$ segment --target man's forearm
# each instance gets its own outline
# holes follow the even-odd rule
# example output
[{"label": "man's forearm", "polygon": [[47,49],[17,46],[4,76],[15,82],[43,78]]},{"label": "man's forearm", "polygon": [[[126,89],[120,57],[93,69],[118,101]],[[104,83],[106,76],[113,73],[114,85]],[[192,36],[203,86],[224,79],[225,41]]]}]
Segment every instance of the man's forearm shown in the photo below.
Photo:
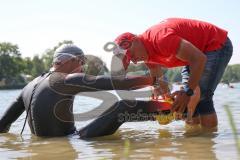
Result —
[{"label": "man's forearm", "polygon": [[121,78],[114,78],[113,76],[112,80],[114,88],[114,89],[119,90],[127,90],[143,88],[144,87],[153,85],[153,78],[149,76],[129,76],[123,79]]},{"label": "man's forearm", "polygon": [[205,66],[205,64],[207,60],[206,56],[204,53],[191,43],[186,40],[182,39],[179,49],[177,52],[177,53],[176,57],[181,60],[189,63],[190,71],[190,76],[188,82],[189,89],[190,88],[194,90],[198,84]]},{"label": "man's forearm", "polygon": [[158,86],[161,92],[161,94],[167,93],[170,92],[168,85],[168,83],[163,74],[162,68],[157,64],[154,64],[154,66],[153,64],[149,70],[150,70],[150,73],[153,78],[155,78],[155,80],[158,84],[160,86]]},{"label": "man's forearm", "polygon": [[89,83],[90,87],[95,87],[96,89],[105,90],[126,90],[137,89],[152,85],[153,83],[153,78],[149,76],[129,76],[125,77],[117,76],[100,76],[94,77],[94,76],[90,79],[94,79],[95,77],[95,83],[91,84],[90,85]]},{"label": "man's forearm", "polygon": [[65,81],[65,85],[72,87],[75,92],[97,91],[104,90],[126,90],[142,88],[153,84],[153,78],[149,76],[130,76],[126,77],[118,76],[97,76],[85,75],[85,76],[77,74],[76,74],[69,76]]},{"label": "man's forearm", "polygon": [[0,133],[3,133],[8,132],[9,129],[11,125],[24,111],[25,110],[23,102],[20,96],[16,101],[11,104],[7,110],[3,115],[0,120]]},{"label": "man's forearm", "polygon": [[206,59],[207,58],[203,57],[199,59],[194,62],[190,63],[190,75],[188,83],[189,88],[193,89],[194,90],[199,84],[200,79],[202,74],[203,73],[206,61]]}]

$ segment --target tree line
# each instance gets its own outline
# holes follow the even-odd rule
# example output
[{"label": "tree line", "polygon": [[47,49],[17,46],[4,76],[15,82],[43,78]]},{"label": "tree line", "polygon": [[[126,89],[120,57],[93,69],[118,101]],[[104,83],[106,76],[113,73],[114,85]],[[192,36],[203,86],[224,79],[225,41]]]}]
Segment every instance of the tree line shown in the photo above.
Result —
[{"label": "tree line", "polygon": [[[32,58],[28,57],[23,57],[19,49],[18,45],[7,42],[0,43],[0,88],[4,85],[26,85],[26,79],[30,80],[45,72],[48,72],[52,64],[53,56],[56,49],[63,44],[73,44],[74,41],[66,40],[61,42],[60,42],[55,46],[46,50],[43,54],[34,55]],[[85,69],[85,73],[93,75],[97,75],[110,74],[108,69],[102,59],[98,57],[91,55],[86,55],[87,59],[87,63],[84,67]],[[240,64],[236,64],[234,65],[229,65],[226,69],[223,77],[221,82],[227,83],[240,82]],[[145,75],[149,74],[149,70],[145,64],[141,63],[136,65],[132,64],[131,63],[126,72],[131,75]],[[170,82],[181,82],[181,67],[177,68],[171,69],[164,69],[164,73]]]},{"label": "tree line", "polygon": [[[240,64],[236,64],[232,65],[228,65],[225,71],[221,81],[223,83],[233,83],[240,82]],[[163,68],[163,74],[165,75],[169,82],[181,82],[181,77],[182,79],[181,73],[182,67],[176,67],[178,68],[169,69]],[[145,75],[149,74],[149,72],[147,66],[143,63],[139,63],[141,64],[133,65],[135,64],[130,64],[127,71],[128,73],[133,74],[137,73],[137,75]]]},{"label": "tree line", "polygon": [[[33,56],[32,58],[28,57],[23,57],[19,49],[18,45],[7,42],[0,43],[0,89],[5,88],[9,86],[17,87],[21,88],[23,86],[29,81],[43,73],[48,72],[52,65],[53,55],[56,49],[63,44],[73,44],[73,41],[67,40],[63,40],[65,41],[60,42],[55,46],[46,50],[43,54],[38,54]],[[108,70],[105,63],[98,57],[90,55],[86,55],[87,59],[86,64],[84,67],[86,73],[94,75],[98,75],[105,74]]]}]

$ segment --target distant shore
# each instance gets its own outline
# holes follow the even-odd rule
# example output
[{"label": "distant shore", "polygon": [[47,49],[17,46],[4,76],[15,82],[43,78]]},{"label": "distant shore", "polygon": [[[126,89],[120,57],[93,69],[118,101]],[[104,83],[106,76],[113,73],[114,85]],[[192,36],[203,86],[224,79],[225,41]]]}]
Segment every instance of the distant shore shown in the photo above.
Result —
[{"label": "distant shore", "polygon": [[[0,90],[11,90],[18,89],[22,89],[28,84],[20,84],[16,85],[12,85],[0,86]],[[174,82],[173,84],[177,85],[181,85],[181,82]],[[236,82],[234,83],[230,83],[233,85],[239,83],[240,83],[240,82]],[[225,83],[218,83],[221,84],[227,84]]]},{"label": "distant shore", "polygon": [[25,84],[21,84],[17,85],[12,85],[0,86],[0,90],[3,90],[10,89],[8,90],[13,89],[21,89],[25,87],[27,85]]}]

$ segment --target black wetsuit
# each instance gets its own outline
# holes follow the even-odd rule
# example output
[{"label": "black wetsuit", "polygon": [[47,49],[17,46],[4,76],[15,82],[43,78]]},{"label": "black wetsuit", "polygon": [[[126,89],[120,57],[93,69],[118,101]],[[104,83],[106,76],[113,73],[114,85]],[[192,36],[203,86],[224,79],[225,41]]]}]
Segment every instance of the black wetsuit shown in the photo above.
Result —
[{"label": "black wetsuit", "polygon": [[167,114],[171,112],[169,110],[163,111],[161,111],[161,106],[155,101],[143,101],[137,100],[139,101],[129,100],[122,100],[118,102],[117,102],[92,122],[85,127],[79,130],[78,133],[79,134],[81,138],[89,138],[103,136],[110,135],[114,133],[124,122],[137,122],[142,121],[155,120],[154,115],[161,113],[162,114]]},{"label": "black wetsuit", "polygon": [[[32,133],[38,136],[63,136],[71,134],[75,132],[74,117],[72,111],[73,101],[76,94],[81,92],[105,90],[115,90],[119,89],[126,90],[138,86],[145,85],[147,81],[145,77],[140,77],[124,79],[101,76],[95,77],[82,74],[72,74],[71,76],[57,72],[47,73],[35,79],[26,86],[16,100],[11,104],[3,115],[0,120],[0,132],[7,132],[12,124],[25,110],[28,111],[28,121]],[[79,134],[83,137],[92,137],[106,135],[113,133],[125,120],[119,121],[119,117],[117,114],[126,112],[133,113],[137,113],[139,109],[143,112],[148,112],[146,102],[140,101],[138,102],[136,107],[129,107],[122,101],[115,104],[104,113],[87,126],[79,131]],[[110,110],[114,110],[111,114]],[[153,103],[152,101],[147,104]],[[109,111],[110,114],[106,114]]]}]

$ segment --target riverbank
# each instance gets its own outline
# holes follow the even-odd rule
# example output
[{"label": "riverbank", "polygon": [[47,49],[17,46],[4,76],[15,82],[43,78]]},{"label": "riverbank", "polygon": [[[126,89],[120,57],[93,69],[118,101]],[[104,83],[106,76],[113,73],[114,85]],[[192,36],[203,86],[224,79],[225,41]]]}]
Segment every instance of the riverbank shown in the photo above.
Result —
[{"label": "riverbank", "polygon": [[16,85],[8,85],[0,86],[0,90],[7,90],[10,89],[8,90],[17,89],[21,89],[25,87],[27,85],[25,84],[20,84]]}]

